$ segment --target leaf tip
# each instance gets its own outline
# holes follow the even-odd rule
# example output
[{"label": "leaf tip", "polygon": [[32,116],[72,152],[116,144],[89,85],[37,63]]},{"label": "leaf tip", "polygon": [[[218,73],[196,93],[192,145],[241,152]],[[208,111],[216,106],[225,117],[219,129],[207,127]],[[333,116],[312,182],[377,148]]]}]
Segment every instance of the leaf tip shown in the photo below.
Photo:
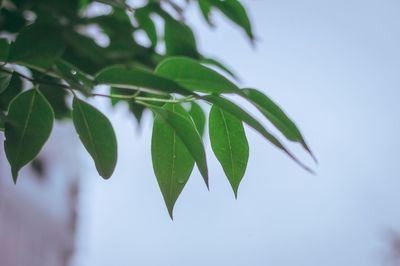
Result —
[{"label": "leaf tip", "polygon": [[110,179],[111,175],[105,174],[100,174],[101,177],[105,180],[106,180]]},{"label": "leaf tip", "polygon": [[12,169],[12,177],[14,185],[16,185],[18,177],[18,173],[19,171],[15,169]]},{"label": "leaf tip", "polygon": [[169,216],[170,216],[171,221],[173,221],[174,220],[173,215],[173,206],[167,206]]}]

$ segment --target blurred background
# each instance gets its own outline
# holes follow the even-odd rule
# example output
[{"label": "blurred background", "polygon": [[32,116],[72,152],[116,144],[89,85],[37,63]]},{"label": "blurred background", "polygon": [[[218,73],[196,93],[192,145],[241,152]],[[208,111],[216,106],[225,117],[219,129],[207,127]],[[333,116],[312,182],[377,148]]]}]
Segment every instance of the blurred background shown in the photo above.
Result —
[{"label": "blurred background", "polygon": [[[170,220],[152,170],[150,150],[151,116],[147,113],[141,128],[130,117],[127,107],[122,105],[113,110],[109,103],[100,99],[94,100],[110,117],[116,131],[119,144],[119,160],[116,171],[110,180],[104,181],[97,174],[91,160],[79,144],[70,124],[59,124],[36,164],[24,169],[17,186],[13,186],[3,149],[0,154],[0,265],[70,265],[74,266],[143,265],[187,265],[200,266],[232,265],[316,266],[359,265],[400,265],[400,173],[399,115],[400,111],[400,2],[396,0],[298,1],[245,0],[257,37],[255,46],[251,45],[240,30],[221,17],[215,16],[216,29],[210,29],[199,16],[197,6],[189,6],[188,23],[193,26],[202,51],[220,59],[235,70],[241,78],[241,85],[261,89],[279,103],[299,126],[319,160],[315,176],[307,173],[249,129],[250,161],[236,201],[220,166],[211,152],[209,140],[205,140],[208,156],[211,192],[207,191],[196,169],[175,206],[174,221]],[[303,157],[302,148],[290,145],[294,151]],[[45,171],[45,178],[40,178],[38,172]],[[313,164],[305,155],[304,161]]]}]

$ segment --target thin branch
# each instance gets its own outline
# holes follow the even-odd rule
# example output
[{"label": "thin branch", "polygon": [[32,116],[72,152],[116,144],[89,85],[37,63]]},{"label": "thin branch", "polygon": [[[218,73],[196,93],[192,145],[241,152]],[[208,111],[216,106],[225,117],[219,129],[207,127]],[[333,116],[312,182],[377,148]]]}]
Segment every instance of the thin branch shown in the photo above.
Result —
[{"label": "thin branch", "polygon": [[23,74],[16,71],[12,71],[4,68],[0,68],[0,71],[3,72],[11,74],[15,74],[22,78],[27,80],[33,83],[35,83],[35,80]]},{"label": "thin branch", "polygon": [[47,81],[46,81],[35,79],[32,78],[16,71],[12,71],[4,68],[0,68],[0,72],[3,72],[11,74],[15,74],[20,77],[34,84],[43,84],[57,86],[66,89],[72,89],[70,86],[58,83]]},{"label": "thin branch", "polygon": [[133,95],[121,95],[111,94],[109,95],[107,94],[93,93],[90,95],[95,96],[104,97],[109,98],[127,100],[132,100],[136,102],[155,102],[172,103],[176,103],[191,102],[195,100],[196,99],[191,96],[178,99],[167,99],[148,97],[140,97]]}]

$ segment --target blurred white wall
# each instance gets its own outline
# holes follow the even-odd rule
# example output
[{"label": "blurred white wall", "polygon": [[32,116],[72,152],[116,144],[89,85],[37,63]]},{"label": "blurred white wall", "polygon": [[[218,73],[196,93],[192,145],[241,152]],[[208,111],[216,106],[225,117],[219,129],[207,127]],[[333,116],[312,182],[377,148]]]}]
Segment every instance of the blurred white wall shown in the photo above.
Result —
[{"label": "blurred white wall", "polygon": [[[15,186],[12,180],[10,168],[4,153],[3,144],[0,148],[0,266],[68,266],[75,248],[75,234],[77,218],[77,205],[78,201],[80,165],[75,147],[78,143],[74,137],[71,125],[63,123],[56,126],[49,141],[39,155],[36,169],[29,164],[21,170]],[[4,136],[0,134],[0,143],[4,142]]]}]

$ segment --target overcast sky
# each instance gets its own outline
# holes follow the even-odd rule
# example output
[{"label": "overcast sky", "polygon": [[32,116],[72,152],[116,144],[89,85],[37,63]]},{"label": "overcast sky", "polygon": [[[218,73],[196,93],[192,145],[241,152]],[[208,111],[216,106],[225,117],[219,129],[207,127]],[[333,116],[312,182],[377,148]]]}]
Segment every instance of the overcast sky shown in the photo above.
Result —
[{"label": "overcast sky", "polygon": [[[239,200],[234,200],[233,194],[221,168],[213,156],[207,140],[211,192],[207,191],[197,170],[193,174],[176,205],[173,223],[169,218],[152,169],[150,150],[151,125],[149,115],[140,131],[122,106],[112,112],[105,104],[103,110],[110,112],[118,137],[120,153],[116,172],[110,180],[104,181],[98,177],[92,163],[88,164],[82,194],[82,222],[77,265],[116,266],[140,265],[209,266],[219,265],[328,266],[381,265],[388,253],[387,230],[400,230],[400,145],[399,141],[400,125],[400,2],[396,0],[338,0],[334,1],[296,0],[255,0],[244,2],[249,9],[258,41],[254,50],[240,30],[222,18],[216,17],[217,30],[210,30],[199,17],[195,8],[190,11],[190,24],[194,26],[202,52],[219,58],[233,68],[242,78],[242,85],[260,88],[278,102],[297,123],[320,161],[316,176],[310,175],[249,129],[250,159],[247,172],[239,190]],[[308,163],[312,164],[308,157],[295,145],[290,146]]]}]

